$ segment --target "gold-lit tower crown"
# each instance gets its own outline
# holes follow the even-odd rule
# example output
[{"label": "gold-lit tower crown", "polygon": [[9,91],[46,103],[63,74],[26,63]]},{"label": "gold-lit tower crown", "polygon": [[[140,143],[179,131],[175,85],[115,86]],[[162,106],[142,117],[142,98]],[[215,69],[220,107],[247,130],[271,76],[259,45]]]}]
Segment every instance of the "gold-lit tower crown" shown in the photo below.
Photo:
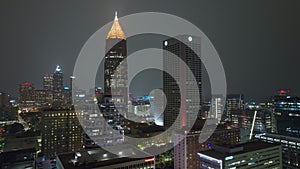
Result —
[{"label": "gold-lit tower crown", "polygon": [[115,18],[112,26],[110,30],[107,35],[106,39],[121,39],[126,40],[126,37],[123,31],[121,26],[120,25],[119,20],[118,22],[117,12],[115,12]]}]

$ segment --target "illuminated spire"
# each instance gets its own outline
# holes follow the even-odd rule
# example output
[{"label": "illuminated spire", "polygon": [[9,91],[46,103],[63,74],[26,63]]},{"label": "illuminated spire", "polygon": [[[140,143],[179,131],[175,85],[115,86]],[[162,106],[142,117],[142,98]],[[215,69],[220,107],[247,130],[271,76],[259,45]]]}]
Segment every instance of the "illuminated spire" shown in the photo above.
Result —
[{"label": "illuminated spire", "polygon": [[125,41],[126,37],[122,29],[118,20],[117,13],[116,11],[115,13],[115,18],[112,26],[110,30],[107,35],[106,39],[124,39]]}]

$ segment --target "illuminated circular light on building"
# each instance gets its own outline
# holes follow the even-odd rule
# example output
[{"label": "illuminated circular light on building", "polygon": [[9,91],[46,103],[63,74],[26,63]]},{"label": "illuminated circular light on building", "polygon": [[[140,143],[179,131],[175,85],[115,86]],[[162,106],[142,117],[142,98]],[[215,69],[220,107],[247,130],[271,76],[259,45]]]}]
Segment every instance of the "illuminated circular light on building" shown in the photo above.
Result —
[{"label": "illuminated circular light on building", "polygon": [[168,41],[165,41],[164,44],[166,47],[168,45]]},{"label": "illuminated circular light on building", "polygon": [[189,43],[190,42],[193,40],[191,36],[189,36],[188,39]]},{"label": "illuminated circular light on building", "polygon": [[60,72],[62,70],[60,66],[58,64],[55,70],[56,72]]}]

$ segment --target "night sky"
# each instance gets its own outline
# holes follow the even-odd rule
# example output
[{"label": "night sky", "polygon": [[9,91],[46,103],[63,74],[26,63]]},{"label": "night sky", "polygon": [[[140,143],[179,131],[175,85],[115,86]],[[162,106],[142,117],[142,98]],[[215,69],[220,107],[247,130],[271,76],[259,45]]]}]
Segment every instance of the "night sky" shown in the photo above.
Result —
[{"label": "night sky", "polygon": [[[83,45],[92,34],[107,23],[113,20],[114,11],[118,11],[119,17],[139,12],[161,12],[173,14],[188,20],[200,28],[209,38],[217,50],[223,63],[227,78],[228,93],[244,93],[247,100],[252,99],[261,101],[270,97],[280,88],[290,88],[295,94],[300,95],[300,80],[299,75],[300,67],[300,1],[276,1],[272,0],[264,1],[260,0],[244,1],[237,0],[227,1],[205,1],[195,0],[191,1],[175,0],[159,0],[143,1],[139,0],[77,1],[27,1],[0,1],[0,54],[1,58],[0,67],[0,73],[1,79],[0,90],[17,96],[19,84],[25,81],[32,81],[37,88],[41,88],[43,73],[53,73],[56,65],[61,65],[66,78],[71,75],[77,57]],[[138,76],[135,81],[139,83],[137,90],[142,90],[143,76]],[[126,24],[121,23],[126,35]],[[140,93],[144,91],[136,91]]]}]

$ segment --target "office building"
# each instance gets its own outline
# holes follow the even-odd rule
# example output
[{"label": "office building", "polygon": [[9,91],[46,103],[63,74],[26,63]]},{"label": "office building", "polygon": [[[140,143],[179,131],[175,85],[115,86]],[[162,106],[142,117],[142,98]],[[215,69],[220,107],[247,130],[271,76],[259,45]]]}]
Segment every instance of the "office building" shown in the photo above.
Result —
[{"label": "office building", "polygon": [[45,92],[45,96],[46,102],[48,105],[52,105],[53,103],[53,74],[45,74],[43,77],[43,88]]},{"label": "office building", "polygon": [[[124,143],[124,118],[126,115],[128,108],[127,68],[127,64],[125,60],[127,53],[126,37],[120,24],[116,13],[112,26],[107,34],[106,41],[106,51],[104,63],[104,97],[100,88],[92,89],[90,92],[96,93],[97,98],[86,98],[90,104],[86,104],[82,109],[83,111],[84,127],[86,134],[84,143],[86,148],[91,148],[99,146],[112,146]],[[94,107],[97,101],[99,105],[100,112]],[[81,100],[87,97],[87,95],[82,95]]]},{"label": "office building", "polygon": [[126,60],[127,54],[127,48],[126,37],[118,20],[117,14],[116,12],[114,21],[112,26],[107,35],[106,40],[106,51],[104,65],[104,92],[107,97],[112,97],[113,100],[111,100],[114,104],[118,105],[120,113],[124,115],[126,114],[128,101],[127,73],[127,64]]},{"label": "office building", "polygon": [[33,166],[34,160],[38,155],[40,153],[41,147],[41,141],[40,132],[36,132],[28,131],[26,132],[19,132],[15,134],[10,134],[3,137],[4,140],[2,144],[3,144],[3,149],[0,154],[0,168],[6,169],[7,168],[24,168],[27,166]]},{"label": "office building", "polygon": [[14,102],[10,100],[10,95],[7,94],[3,92],[0,92],[0,121],[10,121],[17,120],[17,115],[18,107],[14,106],[13,104]]},{"label": "office building", "polygon": [[249,130],[250,131],[249,136],[250,138],[250,134],[252,135],[251,137],[252,139],[252,136],[258,133],[270,132],[271,130],[271,120],[272,110],[259,108],[260,109],[255,109],[237,110],[231,111],[231,115],[232,119],[231,123],[236,126],[240,128],[244,128]]},{"label": "office building", "polygon": [[[57,165],[57,169],[80,169],[84,168],[95,169],[155,169],[155,157],[151,155],[141,151],[129,145],[124,145],[121,147],[111,148],[115,150],[109,151],[100,148],[80,151],[76,152],[63,153],[56,156]],[[110,153],[115,152],[117,153]]]},{"label": "office building", "polygon": [[19,99],[20,107],[25,108],[33,108],[35,104],[35,90],[34,86],[32,82],[25,82],[21,84],[20,83],[19,90]]},{"label": "office building", "polygon": [[48,105],[46,101],[46,91],[42,89],[40,90],[35,90],[35,105],[38,107],[43,107]]},{"label": "office building", "polygon": [[65,105],[67,107],[71,107],[72,103],[72,92],[69,86],[64,86],[62,93],[63,95],[63,100],[62,105]]},{"label": "office building", "polygon": [[217,123],[220,123],[222,119],[223,111],[221,110],[224,110],[225,99],[224,96],[220,95],[214,95],[213,97],[212,95],[211,104],[211,111],[210,109],[211,113],[210,111],[208,119],[209,118],[213,118],[217,119]]},{"label": "office building", "polygon": [[224,118],[228,119],[226,120],[231,120],[232,116],[232,111],[241,110],[245,109],[244,108],[244,95],[242,94],[228,94],[226,98],[225,110],[225,114]]},{"label": "office building", "polygon": [[0,108],[3,108],[11,106],[10,101],[10,95],[7,94],[3,92],[0,92]]},{"label": "office building", "polygon": [[281,144],[282,146],[282,158],[283,168],[286,169],[298,169],[300,166],[300,138],[298,137],[293,137],[276,134],[267,133],[263,133],[261,134],[257,134],[255,135],[255,139],[266,142],[271,143]]},{"label": "office building", "polygon": [[[174,123],[179,115],[180,119],[174,126],[178,129],[188,125],[192,125],[195,119],[201,110],[197,109],[200,107],[202,90],[201,81],[201,61],[199,57],[196,53],[200,53],[201,48],[200,41],[201,41],[199,37],[194,37],[183,35],[176,38],[172,38],[168,39],[163,42],[163,67],[164,71],[163,76],[163,91],[166,96],[167,103],[164,114],[164,125],[167,129]],[[188,67],[191,71],[193,75],[187,73],[187,69],[181,62],[180,64],[179,58],[185,62]],[[193,83],[193,78],[196,82],[198,87],[198,93],[197,92]],[[200,101],[193,99],[199,94]],[[175,55],[178,59],[170,60]],[[175,79],[180,80],[178,85]],[[172,76],[167,73],[166,72],[173,74]],[[182,94],[179,92],[182,91]]]},{"label": "office building", "polygon": [[47,157],[54,157],[58,153],[73,151],[81,150],[83,147],[83,133],[82,128],[76,116],[80,116],[82,115],[77,113],[73,110],[62,110],[60,111],[46,111],[42,112],[41,132],[42,138],[42,153]]},{"label": "office building", "polygon": [[212,169],[210,168],[219,169],[237,169],[260,168],[264,168],[281,169],[282,167],[281,149],[281,145],[262,142],[250,142],[246,143],[232,146],[223,146],[215,145],[212,150],[201,152],[198,153],[200,160],[200,169]]},{"label": "office building", "polygon": [[52,92],[53,88],[53,74],[44,74],[43,79],[43,89],[46,90],[51,90]]},{"label": "office building", "polygon": [[186,131],[182,130],[175,133],[174,136],[174,169],[190,169],[199,168],[199,156],[196,154],[199,152],[211,149],[214,144],[227,144],[232,145],[239,144],[240,140],[240,132],[239,128],[235,128],[230,126],[223,125],[219,125],[217,128],[209,138],[209,139],[203,142],[199,142],[199,135],[206,135],[210,133],[201,131],[205,121],[201,119],[202,120],[197,120],[194,126],[191,131]]},{"label": "office building", "polygon": [[300,99],[299,97],[291,96],[290,90],[279,90],[277,95],[273,97],[273,101],[274,109],[272,115],[272,132],[275,133],[283,135],[289,135],[293,137],[300,137]]},{"label": "office building", "polygon": [[62,70],[60,66],[57,66],[53,75],[53,107],[57,108],[61,106],[63,102],[63,75]]}]

